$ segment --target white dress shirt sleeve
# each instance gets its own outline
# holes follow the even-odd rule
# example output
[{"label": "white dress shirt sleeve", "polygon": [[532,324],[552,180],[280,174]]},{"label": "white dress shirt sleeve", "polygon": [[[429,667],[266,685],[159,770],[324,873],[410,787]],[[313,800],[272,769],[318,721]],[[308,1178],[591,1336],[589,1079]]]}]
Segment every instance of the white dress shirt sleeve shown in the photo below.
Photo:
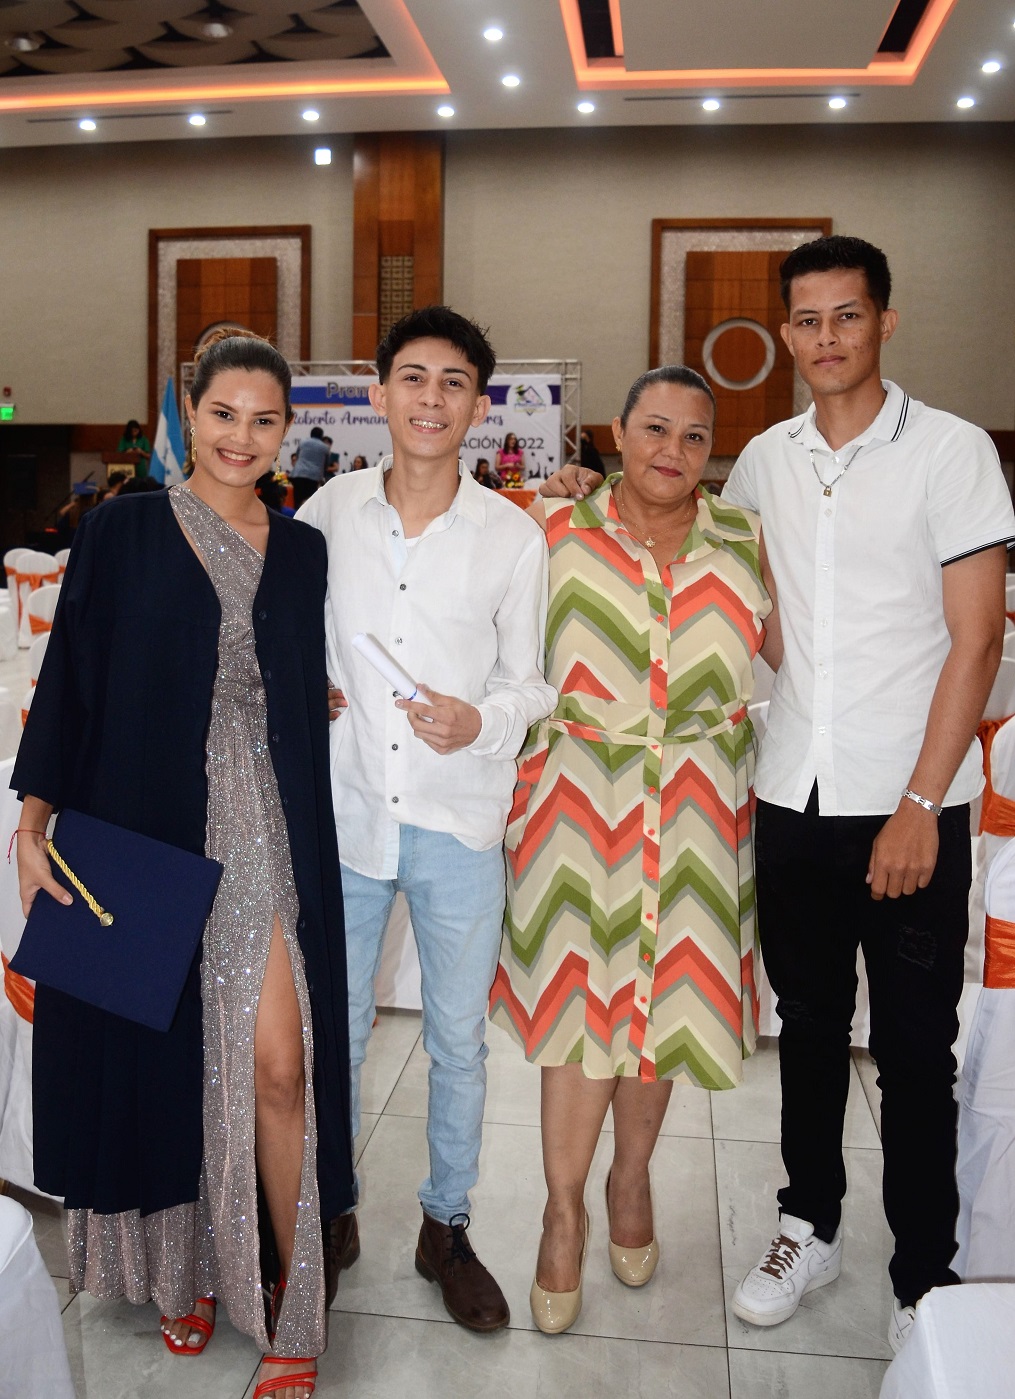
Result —
[{"label": "white dress shirt sleeve", "polygon": [[979,428],[956,418],[951,420],[937,443],[928,474],[928,518],[930,530],[939,561],[943,565],[995,544],[1006,543],[1015,538],[1015,516],[1009,491],[1001,470],[997,452],[989,436]]},{"label": "white dress shirt sleeve", "polygon": [[752,442],[745,447],[733,468],[721,493],[722,499],[735,506],[748,509],[756,513],[761,512],[755,476],[755,465]]},{"label": "white dress shirt sleeve", "polygon": [[520,554],[494,620],[498,639],[497,663],[488,681],[485,698],[477,705],[482,723],[480,734],[468,750],[479,757],[516,758],[531,725],[551,712],[557,701],[557,691],[546,683],[542,672],[548,585],[548,558],[545,538],[540,530]]}]

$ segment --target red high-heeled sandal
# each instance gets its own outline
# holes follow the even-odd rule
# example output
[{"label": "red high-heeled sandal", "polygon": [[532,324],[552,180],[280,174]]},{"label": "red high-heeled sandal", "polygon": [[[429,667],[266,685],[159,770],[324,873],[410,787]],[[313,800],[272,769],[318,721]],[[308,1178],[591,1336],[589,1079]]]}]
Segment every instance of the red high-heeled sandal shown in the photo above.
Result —
[{"label": "red high-heeled sandal", "polygon": [[292,1373],[262,1381],[256,1386],[252,1399],[263,1399],[287,1387],[299,1385],[309,1385],[311,1396],[316,1388],[316,1357],[284,1357],[262,1356],[262,1364],[269,1365],[315,1364],[315,1370],[298,1373]]},{"label": "red high-heeled sandal", "polygon": [[[194,1356],[201,1354],[206,1347],[214,1331],[215,1325],[214,1314],[210,1321],[194,1313],[190,1313],[178,1318],[168,1318],[164,1315],[160,1318],[163,1329],[162,1333],[164,1342],[173,1355]],[[192,1345],[185,1341],[177,1341],[164,1328],[174,1320],[184,1323],[192,1330],[200,1332],[204,1338],[198,1345]],[[198,1304],[210,1305],[214,1311],[217,1300],[212,1296],[198,1298]]]}]

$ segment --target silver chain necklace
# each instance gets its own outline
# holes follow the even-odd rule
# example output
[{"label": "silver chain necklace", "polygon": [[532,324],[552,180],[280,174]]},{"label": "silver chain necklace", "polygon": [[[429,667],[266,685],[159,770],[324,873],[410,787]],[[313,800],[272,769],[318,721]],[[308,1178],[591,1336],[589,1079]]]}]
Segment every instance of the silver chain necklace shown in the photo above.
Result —
[{"label": "silver chain necklace", "polygon": [[853,452],[845,464],[834,478],[828,484],[823,480],[818,470],[815,460],[813,449],[809,449],[809,456],[812,469],[819,483],[823,488],[823,495],[829,498],[832,494],[832,487],[844,476],[862,448],[864,444],[860,444]]}]

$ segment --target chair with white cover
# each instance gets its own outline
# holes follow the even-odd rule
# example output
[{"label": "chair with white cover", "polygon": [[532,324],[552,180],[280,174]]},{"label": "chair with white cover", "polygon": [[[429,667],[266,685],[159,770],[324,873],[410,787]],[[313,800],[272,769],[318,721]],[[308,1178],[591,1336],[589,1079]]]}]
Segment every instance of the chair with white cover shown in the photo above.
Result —
[{"label": "chair with white cover", "polygon": [[75,1399],[57,1294],[34,1239],[31,1214],[12,1198],[0,1197],[0,1354],[3,1358],[0,1392],[11,1395],[36,1395],[51,1399]]},{"label": "chair with white cover", "polygon": [[1007,718],[1015,714],[1015,658],[1003,654],[996,677],[985,707],[983,716],[985,720],[994,720]]},{"label": "chair with white cover", "polygon": [[57,551],[54,556],[59,567],[59,573],[61,581],[66,570],[71,551],[68,547]]},{"label": "chair with white cover", "polygon": [[984,898],[986,915],[983,983],[973,1018],[959,1087],[958,1179],[960,1199],[956,1269],[965,1280],[1015,1282],[1015,719],[999,728],[990,747],[989,764],[990,789],[984,805],[984,846],[988,859]]},{"label": "chair with white cover", "polygon": [[20,556],[28,551],[23,545],[9,550],[3,555],[3,561],[8,595],[13,602],[16,622],[20,620],[18,593],[16,581],[16,565]]},{"label": "chair with white cover", "polygon": [[998,1282],[934,1288],[920,1300],[909,1338],[884,1375],[879,1399],[1009,1399],[1015,1390],[1015,1285]]},{"label": "chair with white cover", "polygon": [[53,621],[61,590],[58,584],[49,584],[39,588],[29,596],[26,606],[27,621],[32,641],[52,631]]},{"label": "chair with white cover", "polygon": [[9,592],[0,588],[0,661],[14,660],[18,651],[18,637],[17,612],[13,588]]},{"label": "chair with white cover", "polygon": [[15,577],[19,599],[19,647],[26,650],[30,645],[32,636],[28,623],[26,610],[28,599],[33,593],[46,584],[57,584],[59,577],[59,566],[52,555],[26,549],[18,558],[15,565]]},{"label": "chair with white cover", "polygon": [[48,632],[35,638],[29,650],[29,666],[30,680],[32,687],[37,683],[48,644],[49,638]]}]

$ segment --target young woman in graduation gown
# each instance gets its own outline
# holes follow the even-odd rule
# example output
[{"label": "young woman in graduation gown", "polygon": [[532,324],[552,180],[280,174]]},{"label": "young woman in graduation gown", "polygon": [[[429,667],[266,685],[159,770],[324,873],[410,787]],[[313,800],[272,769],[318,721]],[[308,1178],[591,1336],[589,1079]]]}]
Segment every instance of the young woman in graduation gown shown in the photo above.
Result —
[{"label": "young woman in graduation gown", "polygon": [[[352,1203],[345,962],[341,885],[330,789],[324,618],[327,550],[318,531],[265,509],[254,488],[277,454],[291,414],[289,366],[267,341],[234,333],[212,342],[200,359],[188,405],[193,472],[187,484],[108,503],[86,517],[76,541],[12,782],[25,799],[17,852],[25,912],[40,889],[67,901],[49,866],[43,835],[50,813],[66,807],[222,862],[225,872],[171,1030],[154,1031],[38,985],[34,1037],[35,1176],[38,1188],[65,1199],[73,1288],[160,1305],[166,1345],[179,1355],[199,1354],[213,1330],[216,1298],[265,1354],[256,1395],[308,1399],[325,1339],[326,1295],[341,1257],[341,1217]],[[261,1260],[274,1252],[282,1267],[265,1304]]]}]

